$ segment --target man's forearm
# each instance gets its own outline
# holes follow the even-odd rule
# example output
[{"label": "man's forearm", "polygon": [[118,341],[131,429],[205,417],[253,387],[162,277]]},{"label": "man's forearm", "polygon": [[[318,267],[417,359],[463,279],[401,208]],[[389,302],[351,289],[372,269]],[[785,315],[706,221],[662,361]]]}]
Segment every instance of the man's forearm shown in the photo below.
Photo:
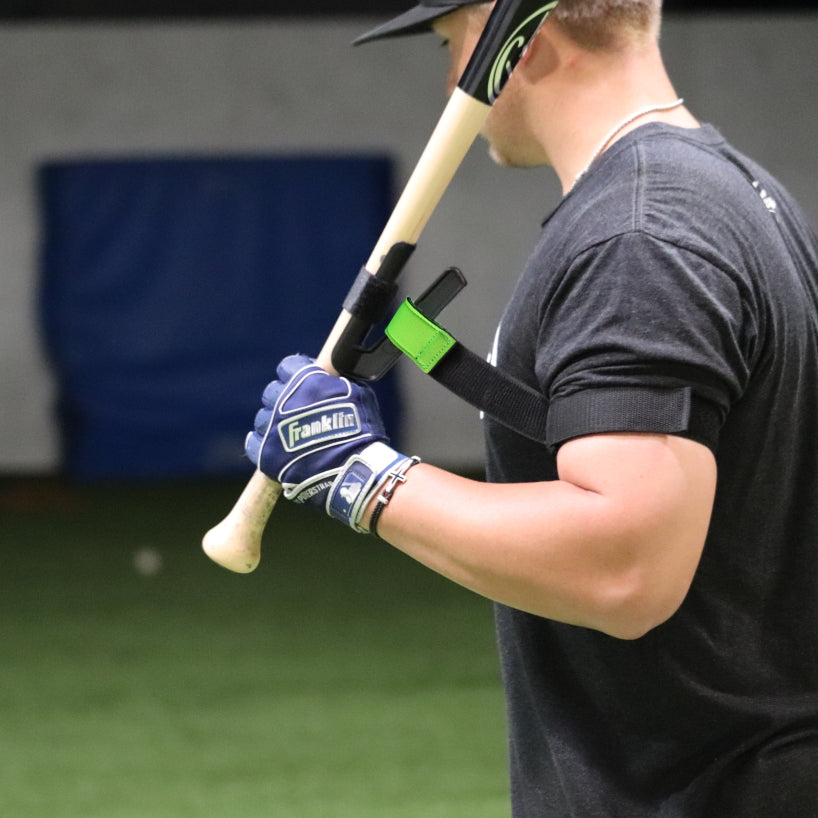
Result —
[{"label": "man's forearm", "polygon": [[[698,489],[685,484],[684,472],[671,466],[656,470],[646,468],[657,455],[648,451],[658,445],[646,442],[630,460],[620,465],[621,478],[631,483],[623,490],[584,486],[565,480],[542,483],[490,484],[469,480],[424,464],[417,466],[381,514],[377,531],[382,538],[431,569],[488,598],[534,614],[600,630],[624,638],[637,637],[673,613],[684,597],[701,553],[712,496],[712,482],[705,479]],[[672,444],[697,460],[713,460],[708,451],[687,440]],[[645,463],[640,463],[639,450],[645,451]]]}]

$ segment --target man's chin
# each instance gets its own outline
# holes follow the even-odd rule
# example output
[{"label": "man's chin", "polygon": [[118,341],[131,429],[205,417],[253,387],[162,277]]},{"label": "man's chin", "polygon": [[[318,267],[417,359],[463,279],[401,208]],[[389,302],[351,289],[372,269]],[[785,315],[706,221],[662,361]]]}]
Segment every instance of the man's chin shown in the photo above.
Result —
[{"label": "man's chin", "polygon": [[513,157],[499,149],[495,145],[489,144],[488,151],[489,156],[494,163],[499,166],[508,168],[523,169],[546,166],[550,163],[543,161],[527,161],[518,157]]},{"label": "man's chin", "polygon": [[506,167],[508,164],[503,154],[492,145],[490,143],[488,146],[488,154],[491,160],[497,165]]},{"label": "man's chin", "polygon": [[487,145],[487,152],[492,161],[499,166],[503,167],[523,169],[546,166],[550,164],[547,160],[543,160],[541,156],[535,157],[528,157],[520,155],[520,151],[513,152],[508,150],[505,150],[494,141],[481,134]]},{"label": "man's chin", "polygon": [[506,153],[490,142],[488,145],[488,154],[492,161],[499,166],[506,167],[520,167],[520,165],[516,162]]}]

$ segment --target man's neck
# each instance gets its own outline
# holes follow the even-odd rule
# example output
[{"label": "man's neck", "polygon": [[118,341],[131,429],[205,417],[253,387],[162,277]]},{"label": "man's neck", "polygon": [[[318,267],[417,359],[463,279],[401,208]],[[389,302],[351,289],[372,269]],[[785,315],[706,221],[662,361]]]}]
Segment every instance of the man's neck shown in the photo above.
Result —
[{"label": "man's neck", "polygon": [[678,97],[666,73],[657,48],[624,57],[620,54],[609,56],[584,54],[563,64],[559,71],[544,79],[536,90],[537,100],[539,139],[562,184],[563,192],[567,193],[595,159],[628,133],[644,124],[657,121],[688,128],[698,127],[698,121],[681,105],[676,105]]}]

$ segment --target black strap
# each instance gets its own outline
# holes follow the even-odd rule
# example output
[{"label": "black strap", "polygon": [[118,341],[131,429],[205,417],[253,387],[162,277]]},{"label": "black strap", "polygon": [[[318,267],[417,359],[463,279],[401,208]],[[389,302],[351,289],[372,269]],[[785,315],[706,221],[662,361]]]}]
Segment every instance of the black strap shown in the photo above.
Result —
[{"label": "black strap", "polygon": [[591,434],[623,432],[635,432],[678,435],[696,440],[716,451],[720,428],[724,418],[711,402],[696,397],[691,387],[620,386],[607,388],[589,388],[549,401],[538,391],[496,367],[455,341],[451,348],[427,373],[454,394],[508,428],[553,450],[570,439]]},{"label": "black strap", "polygon": [[542,394],[494,367],[487,361],[457,342],[430,372],[430,376],[462,399],[504,425],[524,436],[539,442],[547,441],[548,404]]},{"label": "black strap", "polygon": [[[463,400],[518,434],[553,449],[571,438],[608,432],[641,432],[679,435],[695,439],[715,450],[722,419],[718,411],[710,402],[695,398],[691,387],[620,386],[608,388],[586,388],[568,396],[562,396],[549,402],[542,393],[494,366],[459,343],[417,304],[408,299],[387,327],[388,340],[384,339],[391,352],[402,350],[436,381]],[[435,353],[431,358],[423,353],[431,348],[431,340],[445,335],[446,344],[434,346]],[[389,354],[390,367],[394,356]],[[431,290],[439,288],[438,282]]]},{"label": "black strap", "polygon": [[696,440],[715,451],[723,418],[713,404],[694,395],[691,387],[663,387],[643,386],[584,389],[572,395],[549,401],[539,392],[493,366],[458,342],[429,373],[437,382],[462,399],[513,431],[552,449],[573,438],[600,433],[633,432],[678,435]]},{"label": "black strap", "polygon": [[547,439],[552,446],[576,437],[591,434],[634,431],[670,434],[682,434],[688,431],[691,417],[692,391],[691,387],[671,388],[643,387],[616,387],[587,389],[553,401],[550,406],[547,427]]}]

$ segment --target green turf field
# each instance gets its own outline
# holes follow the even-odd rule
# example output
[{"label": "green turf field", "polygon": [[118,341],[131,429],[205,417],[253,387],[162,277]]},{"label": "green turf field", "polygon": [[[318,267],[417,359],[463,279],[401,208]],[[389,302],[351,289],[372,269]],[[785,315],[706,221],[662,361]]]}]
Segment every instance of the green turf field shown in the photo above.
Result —
[{"label": "green turf field", "polygon": [[[48,480],[0,479],[0,646],[0,816],[11,818],[451,818],[484,818],[508,815],[502,702],[493,641],[491,605],[444,581],[372,538],[355,535],[318,515],[280,505],[268,530],[262,562],[255,574],[236,576],[209,562],[198,547],[202,533],[227,511],[242,484],[231,482],[69,486]],[[134,557],[141,552],[147,564],[138,572]],[[159,554],[163,563],[157,572],[149,557]]]}]

